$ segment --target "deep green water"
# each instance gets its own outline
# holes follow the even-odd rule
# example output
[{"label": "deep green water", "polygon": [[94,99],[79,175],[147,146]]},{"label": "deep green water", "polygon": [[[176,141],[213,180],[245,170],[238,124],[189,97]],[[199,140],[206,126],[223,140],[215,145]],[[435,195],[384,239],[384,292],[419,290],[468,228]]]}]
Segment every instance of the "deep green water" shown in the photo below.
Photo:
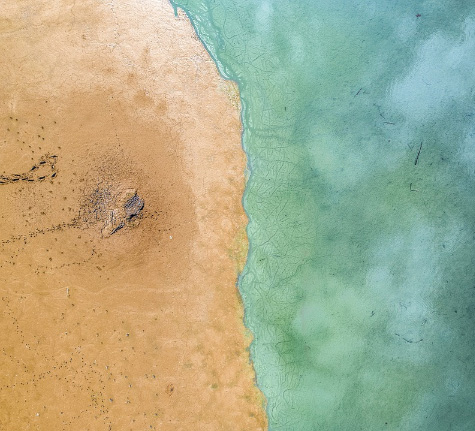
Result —
[{"label": "deep green water", "polygon": [[475,430],[475,195],[475,2],[464,0],[401,1],[379,0],[275,0],[175,0],[173,5],[184,8],[223,75],[238,82],[242,96],[243,144],[248,156],[250,176],[243,202],[249,218],[250,253],[239,283],[245,307],[245,323],[255,336],[251,351],[259,386],[266,396],[270,430],[308,431],[319,430]]}]

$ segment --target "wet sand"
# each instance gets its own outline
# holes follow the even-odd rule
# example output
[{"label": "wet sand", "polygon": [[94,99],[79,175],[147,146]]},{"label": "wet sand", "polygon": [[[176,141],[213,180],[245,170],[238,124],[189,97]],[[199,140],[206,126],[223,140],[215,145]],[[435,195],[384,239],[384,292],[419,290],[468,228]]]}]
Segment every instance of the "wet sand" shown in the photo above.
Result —
[{"label": "wet sand", "polygon": [[[243,312],[235,282],[246,256],[245,217],[241,204],[244,182],[245,157],[241,149],[238,95],[234,85],[221,79],[185,16],[174,17],[172,6],[162,0],[123,3],[67,0],[33,1],[7,0],[0,19],[0,97],[0,290],[2,317],[0,323],[0,430],[266,430],[262,396],[257,390],[247,348],[250,341],[242,322]],[[144,208],[110,236],[103,230],[127,190],[134,190],[144,202]]]}]

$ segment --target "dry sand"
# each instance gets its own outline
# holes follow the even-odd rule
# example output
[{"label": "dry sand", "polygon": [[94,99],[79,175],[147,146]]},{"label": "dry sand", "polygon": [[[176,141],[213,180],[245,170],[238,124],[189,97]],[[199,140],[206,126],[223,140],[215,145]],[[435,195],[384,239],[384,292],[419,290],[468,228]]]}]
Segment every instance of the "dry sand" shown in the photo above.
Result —
[{"label": "dry sand", "polygon": [[[246,348],[250,341],[242,322],[242,308],[235,283],[247,249],[245,230],[246,218],[241,205],[244,182],[245,159],[241,149],[237,88],[221,79],[185,16],[175,17],[171,6],[163,0],[116,2],[60,0],[8,0],[2,3],[0,22],[0,221],[0,430],[252,430],[266,429],[262,397],[254,384],[254,374]],[[146,202],[142,212],[109,237],[101,232],[112,210],[121,204],[120,195],[132,188]]]}]

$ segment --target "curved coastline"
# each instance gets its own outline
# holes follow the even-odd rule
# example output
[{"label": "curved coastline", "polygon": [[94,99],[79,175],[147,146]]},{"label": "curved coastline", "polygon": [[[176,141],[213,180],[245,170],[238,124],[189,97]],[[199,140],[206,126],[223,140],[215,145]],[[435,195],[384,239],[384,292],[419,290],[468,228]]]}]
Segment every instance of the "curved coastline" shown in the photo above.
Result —
[{"label": "curved coastline", "polygon": [[[243,322],[249,334],[250,342],[249,348],[250,352],[250,362],[252,366],[254,374],[257,372],[254,367],[253,340],[254,334],[250,324],[247,320],[246,314],[247,302],[243,297],[245,294],[241,288],[242,277],[246,267],[253,248],[252,244],[249,240],[248,231],[249,224],[252,220],[252,214],[246,209],[245,200],[247,189],[247,184],[251,177],[253,172],[252,161],[249,157],[245,143],[245,135],[249,116],[246,101],[242,96],[243,82],[238,76],[234,75],[230,69],[224,65],[213,48],[216,42],[208,40],[211,36],[202,32],[196,22],[192,14],[184,6],[180,6],[173,0],[168,0],[174,8],[176,17],[180,9],[186,15],[192,26],[198,38],[206,51],[215,64],[221,76],[228,81],[234,82],[237,87],[239,92],[240,110],[240,115],[242,127],[241,136],[241,145],[246,157],[246,188],[242,195],[243,208],[247,218],[246,230],[248,249],[246,256],[246,261],[239,272],[237,285],[242,302],[243,312]],[[262,405],[265,410],[267,415],[267,400],[259,384],[259,379],[256,374],[254,378],[257,387],[262,398]],[[216,32],[216,40],[220,39],[219,32]],[[209,22],[204,23],[209,27],[213,23]]]}]

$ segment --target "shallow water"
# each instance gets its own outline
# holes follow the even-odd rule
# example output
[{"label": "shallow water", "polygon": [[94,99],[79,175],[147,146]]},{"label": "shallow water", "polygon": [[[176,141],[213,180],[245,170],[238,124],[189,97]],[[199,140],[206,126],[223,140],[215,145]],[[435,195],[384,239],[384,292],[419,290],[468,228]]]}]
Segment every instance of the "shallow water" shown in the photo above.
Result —
[{"label": "shallow water", "polygon": [[243,202],[250,220],[248,228],[250,247],[247,264],[239,282],[245,309],[245,322],[255,336],[251,351],[259,385],[268,401],[269,430],[471,430],[475,425],[474,313],[475,309],[474,225],[475,135],[474,89],[475,85],[475,6],[463,1],[400,1],[335,2],[331,1],[181,0],[172,3],[186,11],[223,75],[238,82],[242,97],[243,144],[248,156],[250,176]]}]

